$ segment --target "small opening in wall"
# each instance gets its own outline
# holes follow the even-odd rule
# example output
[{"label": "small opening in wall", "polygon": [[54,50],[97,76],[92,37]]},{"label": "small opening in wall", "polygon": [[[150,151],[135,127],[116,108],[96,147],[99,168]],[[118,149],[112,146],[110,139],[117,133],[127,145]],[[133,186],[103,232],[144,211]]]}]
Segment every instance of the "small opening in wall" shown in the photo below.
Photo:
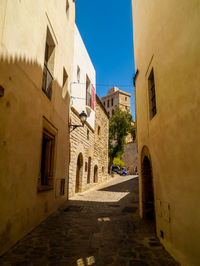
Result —
[{"label": "small opening in wall", "polygon": [[69,14],[69,2],[70,1],[66,0],[66,11],[67,17]]},{"label": "small opening in wall", "polygon": [[1,85],[0,87],[0,97],[3,97],[4,95],[4,89]]},{"label": "small opening in wall", "polygon": [[87,140],[89,140],[89,130],[87,128]]},{"label": "small opening in wall", "polygon": [[101,130],[100,126],[98,126],[98,130],[97,133],[98,131],[98,136],[100,136]]},{"label": "small opening in wall", "polygon": [[63,85],[62,96],[64,99],[66,95],[68,90],[68,75],[64,67],[63,70]]},{"label": "small opening in wall", "polygon": [[77,82],[80,83],[80,68],[81,67],[77,66]]},{"label": "small opening in wall", "polygon": [[161,229],[160,231],[160,236],[163,240],[164,238],[164,233]]}]

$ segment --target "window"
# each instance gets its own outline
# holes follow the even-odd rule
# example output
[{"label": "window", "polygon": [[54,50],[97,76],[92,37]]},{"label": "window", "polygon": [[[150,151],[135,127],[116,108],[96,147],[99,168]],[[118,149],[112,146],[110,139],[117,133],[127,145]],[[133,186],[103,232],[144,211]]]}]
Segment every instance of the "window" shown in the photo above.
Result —
[{"label": "window", "polygon": [[155,116],[157,112],[156,103],[155,85],[154,77],[154,73],[153,69],[152,69],[148,79],[149,92],[149,96],[150,110],[150,115],[151,119]]},{"label": "window", "polygon": [[51,100],[52,94],[52,89],[53,73],[54,67],[55,49],[55,44],[48,28],[47,27],[47,32],[45,50],[45,54],[44,65],[43,74],[42,89],[43,91],[50,100]]},{"label": "window", "polygon": [[87,129],[87,140],[89,140],[89,129]]},{"label": "window", "polygon": [[127,97],[125,97],[125,101],[127,101]]},{"label": "window", "polygon": [[42,145],[42,149],[41,168],[41,186],[46,186],[53,187],[53,181],[52,183],[53,173],[54,159],[55,141],[55,136],[53,135],[45,129],[44,128],[43,134]]},{"label": "window", "polygon": [[[55,158],[56,137],[57,133],[57,129],[44,117],[43,118],[43,129],[42,134],[41,151],[41,155],[40,174],[40,178],[38,178],[38,192],[53,189],[54,181]],[[61,189],[60,192],[61,194]]]},{"label": "window", "polygon": [[105,107],[105,103],[104,101],[104,105]]},{"label": "window", "polygon": [[109,107],[109,100],[107,100],[107,107]]},{"label": "window", "polygon": [[102,167],[102,173],[104,173],[104,167]]},{"label": "window", "polygon": [[91,84],[90,80],[86,74],[86,105],[90,107],[94,110],[95,104],[95,89],[93,85]]},{"label": "window", "polygon": [[67,93],[68,87],[68,75],[64,67],[63,69],[63,85],[62,96],[64,99]]},{"label": "window", "polygon": [[86,105],[91,107],[91,83],[87,75],[86,76]]},{"label": "window", "polygon": [[101,130],[100,126],[98,126],[98,131],[97,129],[98,136],[100,136]]},{"label": "window", "polygon": [[77,66],[77,82],[80,83],[80,68],[81,67]]},{"label": "window", "polygon": [[111,104],[113,107],[113,97],[111,100]]}]

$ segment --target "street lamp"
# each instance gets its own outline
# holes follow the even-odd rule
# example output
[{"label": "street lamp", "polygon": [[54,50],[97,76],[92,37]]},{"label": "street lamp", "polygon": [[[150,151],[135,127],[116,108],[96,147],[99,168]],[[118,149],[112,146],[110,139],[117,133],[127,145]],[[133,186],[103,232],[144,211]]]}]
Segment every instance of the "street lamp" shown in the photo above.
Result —
[{"label": "street lamp", "polygon": [[72,130],[69,132],[71,132],[78,127],[83,127],[87,119],[87,115],[83,110],[79,115],[80,120],[82,125],[75,125],[69,124],[69,127],[72,127]]}]

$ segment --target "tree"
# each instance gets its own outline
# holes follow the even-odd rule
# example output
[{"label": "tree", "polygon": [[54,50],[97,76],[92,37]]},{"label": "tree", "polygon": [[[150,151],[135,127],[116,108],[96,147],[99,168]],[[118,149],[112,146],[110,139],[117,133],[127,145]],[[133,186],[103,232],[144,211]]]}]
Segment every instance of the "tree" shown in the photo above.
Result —
[{"label": "tree", "polygon": [[110,160],[109,161],[109,172],[111,172],[111,167],[113,163],[114,158],[119,157],[119,159],[122,155],[124,151],[124,147],[126,143],[126,137],[130,132],[133,137],[135,134],[135,130],[133,124],[132,125],[133,120],[132,116],[129,112],[125,111],[123,111],[118,107],[117,107],[109,122],[109,156]]},{"label": "tree", "polygon": [[114,158],[113,163],[113,165],[116,165],[120,167],[121,168],[122,166],[123,168],[125,164],[124,161],[123,162],[120,158],[116,157],[118,158]]}]

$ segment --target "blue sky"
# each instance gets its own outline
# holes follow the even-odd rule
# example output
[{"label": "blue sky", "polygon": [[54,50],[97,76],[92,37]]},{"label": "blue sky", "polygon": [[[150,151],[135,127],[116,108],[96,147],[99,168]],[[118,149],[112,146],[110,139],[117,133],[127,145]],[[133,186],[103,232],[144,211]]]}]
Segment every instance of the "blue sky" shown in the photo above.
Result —
[{"label": "blue sky", "polygon": [[96,81],[97,93],[99,97],[106,95],[108,90],[113,86],[118,86],[120,89],[131,93],[131,112],[134,117],[134,91],[132,83],[132,79],[134,75],[133,37],[132,30],[132,17],[131,0],[76,0],[76,23],[94,66],[96,70]]}]

